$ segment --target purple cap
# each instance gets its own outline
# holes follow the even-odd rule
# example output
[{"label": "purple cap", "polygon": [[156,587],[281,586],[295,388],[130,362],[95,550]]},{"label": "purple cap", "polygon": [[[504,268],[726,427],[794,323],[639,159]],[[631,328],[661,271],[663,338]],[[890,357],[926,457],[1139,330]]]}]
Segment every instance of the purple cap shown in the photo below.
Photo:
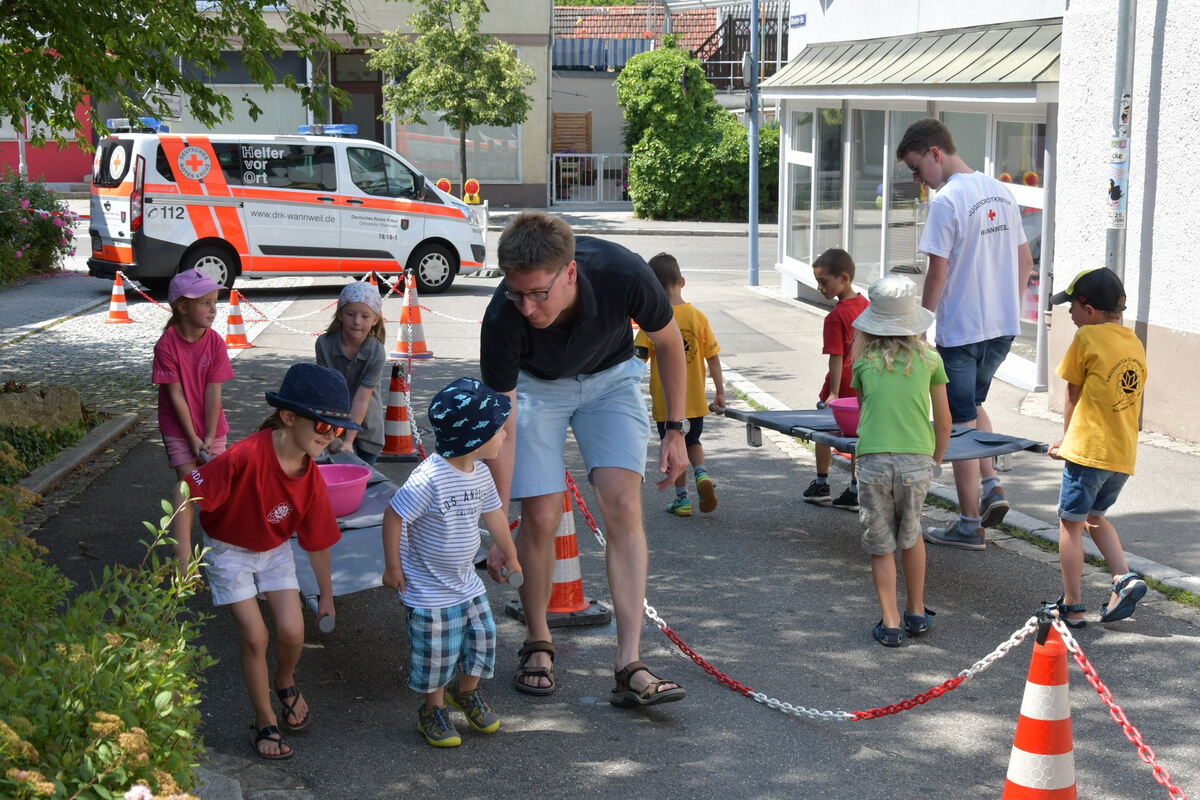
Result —
[{"label": "purple cap", "polygon": [[169,303],[173,303],[180,298],[185,297],[194,299],[225,288],[197,267],[178,274],[172,279],[169,286],[168,299]]}]

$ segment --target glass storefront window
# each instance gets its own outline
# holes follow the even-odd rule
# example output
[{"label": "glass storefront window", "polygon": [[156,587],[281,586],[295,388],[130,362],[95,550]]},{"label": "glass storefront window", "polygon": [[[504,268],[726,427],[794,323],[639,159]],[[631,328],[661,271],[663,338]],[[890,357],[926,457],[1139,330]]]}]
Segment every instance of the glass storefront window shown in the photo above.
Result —
[{"label": "glass storefront window", "polygon": [[791,149],[796,152],[812,153],[813,113],[809,111],[797,111],[792,113],[791,138]]},{"label": "glass storefront window", "polygon": [[843,150],[842,145],[843,113],[841,108],[820,108],[818,112],[817,128],[816,179],[817,183],[815,223],[817,227],[815,253],[818,254],[829,248],[843,246],[842,224],[843,214],[842,202],[843,186]]},{"label": "glass storefront window", "polygon": [[811,210],[812,178],[812,170],[809,166],[793,163],[788,165],[788,189],[791,202],[788,243],[788,257],[811,263],[812,256],[809,251],[812,219]]},{"label": "glass storefront window", "polygon": [[987,141],[987,115],[982,113],[954,112],[942,112],[941,119],[951,133],[957,153],[967,165],[976,170],[983,171],[986,164],[985,158]]},{"label": "glass storefront window", "polygon": [[890,120],[891,153],[886,154],[891,163],[887,237],[886,244],[886,271],[905,273],[920,283],[925,268],[926,257],[916,249],[926,216],[928,198],[921,184],[913,179],[912,174],[904,162],[895,160],[895,151],[908,127],[913,123],[928,116],[922,111],[893,111]]},{"label": "glass storefront window", "polygon": [[[459,139],[458,132],[439,120],[426,125],[412,124],[396,126],[394,149],[422,172],[433,180],[445,176],[456,181],[461,173],[459,165]],[[518,138],[519,126],[507,127],[484,126],[470,128],[467,133],[467,176],[479,180],[520,180],[520,168]]]},{"label": "glass storefront window", "polygon": [[852,200],[850,212],[850,224],[849,251],[856,265],[856,282],[868,284],[881,276],[880,265],[882,226],[885,112],[881,110],[854,110],[852,114],[853,132]]},{"label": "glass storefront window", "polygon": [[1040,188],[1044,183],[1044,165],[1046,124],[1030,122],[998,121],[996,125],[995,162],[995,175],[1000,181]]}]

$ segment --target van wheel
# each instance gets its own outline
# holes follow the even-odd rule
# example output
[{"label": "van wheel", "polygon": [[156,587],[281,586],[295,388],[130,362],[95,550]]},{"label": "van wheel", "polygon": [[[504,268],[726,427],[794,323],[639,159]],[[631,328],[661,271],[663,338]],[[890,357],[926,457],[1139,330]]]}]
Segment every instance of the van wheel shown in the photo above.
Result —
[{"label": "van wheel", "polygon": [[232,289],[235,280],[240,273],[239,263],[235,255],[225,248],[215,245],[206,245],[197,248],[187,254],[180,266],[180,273],[197,267],[227,289]]},{"label": "van wheel", "polygon": [[458,269],[457,258],[445,247],[436,243],[427,243],[418,248],[409,259],[408,268],[415,273],[419,291],[432,294],[441,293],[450,288]]}]

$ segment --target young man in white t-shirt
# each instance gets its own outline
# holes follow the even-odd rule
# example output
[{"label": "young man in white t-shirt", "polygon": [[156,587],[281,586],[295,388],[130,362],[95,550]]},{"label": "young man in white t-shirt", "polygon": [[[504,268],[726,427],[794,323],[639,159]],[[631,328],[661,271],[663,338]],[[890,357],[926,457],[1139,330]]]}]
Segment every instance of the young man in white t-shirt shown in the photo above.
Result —
[{"label": "young man in white t-shirt", "polygon": [[[896,155],[911,170],[914,179],[937,192],[930,202],[928,218],[918,246],[929,258],[922,300],[923,307],[936,311],[936,343],[949,379],[947,390],[953,424],[992,431],[991,422],[983,407],[992,378],[1020,331],[1020,297],[1032,270],[1032,257],[1021,223],[1020,210],[1008,189],[1001,182],[975,171],[958,156],[949,130],[938,119],[926,118],[910,125],[897,148]],[[998,526],[1009,507],[990,459],[953,462],[961,518],[948,529],[929,528],[924,535],[927,541],[973,550],[985,550],[984,528]]]}]

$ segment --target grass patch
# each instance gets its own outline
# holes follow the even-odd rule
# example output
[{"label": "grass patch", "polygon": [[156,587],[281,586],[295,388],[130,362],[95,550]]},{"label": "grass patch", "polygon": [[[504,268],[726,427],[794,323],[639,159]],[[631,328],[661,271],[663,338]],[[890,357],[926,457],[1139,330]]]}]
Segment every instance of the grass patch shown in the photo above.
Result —
[{"label": "grass patch", "polygon": [[26,427],[0,424],[0,486],[13,486],[30,474],[36,469],[52,460],[63,450],[77,444],[87,432],[105,420],[108,416],[85,412],[84,418],[79,422],[53,429],[45,429],[40,426]]}]

